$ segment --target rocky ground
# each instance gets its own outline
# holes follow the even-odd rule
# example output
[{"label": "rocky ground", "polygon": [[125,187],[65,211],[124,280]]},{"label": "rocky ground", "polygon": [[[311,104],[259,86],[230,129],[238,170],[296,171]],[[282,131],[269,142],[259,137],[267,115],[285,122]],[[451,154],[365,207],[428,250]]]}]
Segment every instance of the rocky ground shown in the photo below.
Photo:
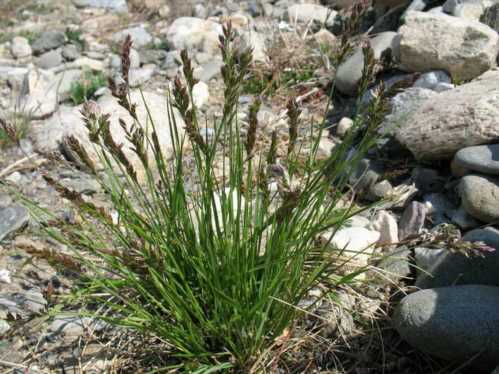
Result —
[{"label": "rocky ground", "polygon": [[[258,115],[261,127],[259,142],[269,142],[269,135],[276,129],[281,139],[287,140],[284,104],[289,96],[297,96],[303,110],[301,134],[308,133],[309,124],[321,123],[333,81],[336,85],[326,119],[327,132],[320,141],[320,154],[325,158],[350,130],[356,105],[367,105],[382,84],[387,89],[400,86],[391,99],[378,149],[369,154],[350,181],[358,204],[380,202],[337,233],[332,244],[369,255],[356,258],[371,269],[355,287],[339,291],[340,301],[324,300],[314,314],[322,318],[307,317],[293,347],[270,366],[273,372],[353,373],[491,373],[499,363],[499,197],[499,85],[499,71],[496,67],[499,48],[499,2],[494,0],[400,0],[354,1],[332,0],[317,1],[271,0],[227,1],[127,0],[3,0],[0,6],[0,118],[15,128],[14,142],[5,127],[0,132],[0,178],[14,188],[0,194],[0,372],[11,373],[136,372],[150,370],[135,337],[88,318],[73,317],[61,312],[61,302],[71,289],[79,269],[65,247],[37,234],[39,224],[15,198],[16,190],[67,221],[77,220],[71,207],[42,177],[44,173],[103,207],[107,201],[95,179],[80,169],[64,141],[74,135],[86,147],[90,145],[79,109],[86,98],[95,100],[103,112],[111,114],[112,136],[119,142],[127,142],[117,118],[133,121],[112,96],[105,83],[120,74],[120,45],[128,34],[132,39],[130,82],[140,118],[148,121],[142,94],[162,135],[161,143],[170,148],[165,93],[180,69],[180,50],[187,49],[194,61],[196,79],[195,100],[207,122],[206,137],[210,132],[210,119],[219,117],[223,100],[218,42],[222,24],[230,20],[239,34],[240,43],[253,46],[255,63],[240,101],[242,126],[252,95],[261,95],[263,103]],[[390,49],[394,62],[377,71],[377,79],[368,92],[356,102],[364,58],[361,47],[368,40],[377,59]],[[346,59],[338,65],[342,51],[347,53]]]}]

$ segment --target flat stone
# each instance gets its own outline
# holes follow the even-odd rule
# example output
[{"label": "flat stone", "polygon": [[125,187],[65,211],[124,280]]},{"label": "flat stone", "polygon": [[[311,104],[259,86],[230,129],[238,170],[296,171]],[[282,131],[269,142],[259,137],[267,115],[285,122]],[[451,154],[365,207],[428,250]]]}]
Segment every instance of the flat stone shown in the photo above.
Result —
[{"label": "flat stone", "polygon": [[399,223],[399,240],[403,241],[404,240],[411,236],[419,234],[424,224],[426,216],[426,209],[424,205],[418,202],[413,201],[404,211]]},{"label": "flat stone", "polygon": [[482,256],[467,256],[461,253],[454,253],[447,250],[417,249],[416,254],[417,265],[424,270],[418,277],[416,282],[416,286],[423,289],[430,288],[443,287],[455,285],[477,284],[499,286],[499,249],[499,231],[491,227],[473,230],[467,233],[462,240],[474,242],[478,241],[496,249],[494,252],[483,251]]},{"label": "flat stone", "polygon": [[29,220],[29,214],[28,210],[24,207],[20,205],[13,205],[0,209],[0,241],[1,241],[10,234],[22,228],[28,224]]},{"label": "flat stone", "polygon": [[20,98],[20,108],[33,119],[42,119],[47,117],[54,113],[57,107],[58,98],[57,87],[57,82],[53,73],[51,72],[40,69],[31,69],[26,74],[23,80]]},{"label": "flat stone", "polygon": [[499,297],[499,287],[473,285],[461,286],[422,290],[407,296],[402,300],[393,317],[393,324],[403,339],[424,352],[458,363],[463,363],[473,358],[469,366],[486,370],[493,370],[499,362]]},{"label": "flat stone", "polygon": [[467,175],[461,179],[459,186],[459,191],[464,209],[473,217],[484,222],[493,223],[499,221],[499,178],[480,175]]},{"label": "flat stone", "polygon": [[495,144],[491,145],[481,145],[464,148],[458,151],[454,157],[453,161],[457,167],[468,170],[484,173],[486,174],[499,175],[499,144]]},{"label": "flat stone", "polygon": [[499,35],[489,27],[479,22],[450,16],[443,14],[409,11],[405,17],[405,24],[399,29],[400,41],[400,60],[404,69],[413,72],[422,72],[441,69],[447,71],[455,78],[463,80],[469,80],[479,76],[496,65],[496,59],[499,49]]}]

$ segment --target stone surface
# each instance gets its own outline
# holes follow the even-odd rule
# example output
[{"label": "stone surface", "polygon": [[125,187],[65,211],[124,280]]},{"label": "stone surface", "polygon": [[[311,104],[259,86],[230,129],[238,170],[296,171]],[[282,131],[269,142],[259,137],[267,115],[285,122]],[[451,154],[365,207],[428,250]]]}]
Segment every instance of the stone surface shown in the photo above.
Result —
[{"label": "stone surface", "polygon": [[142,68],[130,69],[129,73],[129,77],[130,87],[135,88],[136,88],[144,84],[151,79],[156,71],[156,67],[146,67]]},{"label": "stone surface", "polygon": [[306,23],[317,22],[323,24],[330,25],[334,23],[334,19],[337,13],[334,11],[324,6],[315,4],[293,4],[288,8],[286,13],[286,17],[289,22],[301,22]]},{"label": "stone surface", "polygon": [[398,225],[396,220],[393,215],[386,211],[380,211],[377,216],[372,225],[373,229],[380,233],[380,237],[378,241],[378,244],[384,245],[396,243],[399,241],[398,234]]},{"label": "stone surface", "polygon": [[353,120],[347,117],[343,117],[338,124],[336,130],[336,134],[341,138],[343,138],[347,133],[354,125],[354,124]]},{"label": "stone surface", "polygon": [[208,86],[205,82],[201,81],[194,85],[192,94],[192,98],[195,106],[200,109],[204,107],[208,102],[210,95]]},{"label": "stone surface", "polygon": [[499,362],[499,310],[499,287],[473,285],[440,288],[419,291],[404,298],[398,307],[393,318],[395,327],[403,339],[419,349],[436,356],[456,362],[462,363],[478,355],[471,363],[472,367],[491,370],[496,367]]},{"label": "stone surface", "polygon": [[460,228],[464,230],[469,230],[477,227],[481,225],[481,222],[480,222],[473,217],[467,213],[464,207],[460,206],[459,208],[455,210],[451,217],[451,221]]},{"label": "stone surface", "polygon": [[22,110],[33,119],[39,119],[47,117],[54,113],[57,107],[57,82],[53,73],[39,69],[30,69],[24,77],[20,100]]},{"label": "stone surface", "polygon": [[127,12],[128,8],[126,0],[73,0],[73,3],[78,7],[84,7],[101,8],[108,9],[119,12]]},{"label": "stone surface", "polygon": [[[363,53],[361,48],[358,48],[355,53],[339,66],[336,75],[336,86],[340,92],[349,95],[355,95],[358,87],[358,84],[362,76],[363,63],[364,59]],[[375,58],[380,58],[383,52],[389,49],[392,49],[392,55],[397,59],[399,54],[398,49],[398,35],[394,32],[384,32],[369,40],[369,42],[374,52]]]},{"label": "stone surface", "polygon": [[451,16],[432,13],[410,11],[405,18],[405,24],[399,29],[400,39],[400,59],[403,67],[409,71],[422,72],[439,69],[449,72],[453,77],[463,80],[473,79],[496,65],[496,59],[499,49],[499,35],[489,27],[481,23]]},{"label": "stone surface", "polygon": [[62,50],[62,56],[68,61],[73,61],[79,58],[80,56],[80,52],[76,46],[72,44],[67,44]]},{"label": "stone surface", "polygon": [[492,145],[486,145],[467,147],[460,150],[455,154],[453,162],[456,166],[465,170],[469,170],[484,173],[486,174],[499,175],[499,144],[494,144]]},{"label": "stone surface", "polygon": [[22,228],[28,224],[29,218],[29,213],[27,209],[22,206],[18,205],[13,205],[0,209],[0,241],[1,241],[10,234]]},{"label": "stone surface", "polygon": [[186,49],[192,53],[198,51],[206,52],[212,55],[218,55],[219,37],[222,33],[222,28],[220,24],[207,20],[191,17],[182,17],[175,20],[166,31],[166,35],[169,42],[171,42],[174,48],[178,50]]},{"label": "stone surface", "polygon": [[418,87],[427,89],[434,90],[442,83],[448,83],[446,84],[452,83],[449,75],[445,71],[439,70],[435,70],[437,71],[432,71],[424,73],[418,78],[414,84],[414,87]]},{"label": "stone surface", "polygon": [[470,215],[484,222],[491,223],[499,221],[499,178],[477,175],[467,175],[460,181],[459,190],[463,207]]},{"label": "stone surface", "polygon": [[[366,266],[373,252],[375,243],[379,240],[380,236],[379,232],[361,227],[347,227],[337,231],[330,242],[330,246],[344,256],[350,258],[352,262],[359,266]],[[321,235],[321,239],[327,243],[332,233],[328,232]]]},{"label": "stone surface", "polygon": [[396,133],[406,126],[409,117],[412,113],[414,111],[424,104],[438,95],[438,93],[430,89],[419,87],[411,87],[396,95],[390,100],[391,108],[390,114],[386,116],[382,126],[382,131],[386,133]]},{"label": "stone surface", "polygon": [[474,81],[435,95],[404,116],[406,120],[397,128],[396,135],[397,139],[409,149],[416,158],[424,160],[449,159],[460,149],[470,146],[493,142],[499,139],[499,128],[496,123],[499,116],[499,70],[493,70],[484,74]]},{"label": "stone surface", "polygon": [[113,42],[121,45],[124,41],[129,34],[133,42],[132,47],[137,49],[146,46],[152,42],[153,38],[149,32],[145,28],[141,26],[135,26],[137,27],[132,27],[118,32],[114,34],[112,38]]},{"label": "stone surface", "polygon": [[399,240],[404,240],[411,236],[419,234],[422,227],[423,227],[426,215],[426,209],[424,205],[418,202],[412,202],[404,211],[399,223],[399,230],[398,232]]},{"label": "stone surface", "polygon": [[492,252],[483,252],[482,256],[466,256],[460,253],[455,253],[445,250],[419,249],[416,253],[416,259],[418,266],[425,270],[417,277],[416,286],[423,289],[430,288],[443,287],[455,285],[477,284],[499,286],[499,274],[497,270],[499,267],[499,231],[493,228],[489,227],[484,229],[478,229],[468,232],[462,239],[466,241],[477,242],[483,242],[496,250]]},{"label": "stone surface", "polygon": [[23,37],[17,36],[12,39],[11,48],[11,53],[14,58],[19,59],[28,57],[32,55],[32,49],[29,43],[28,39],[27,39]]},{"label": "stone surface", "polygon": [[38,54],[57,48],[61,46],[65,43],[66,39],[64,32],[54,31],[45,31],[33,42],[32,46],[33,53]]},{"label": "stone surface", "polygon": [[43,69],[50,69],[58,66],[62,64],[63,60],[62,55],[60,50],[56,49],[57,50],[53,50],[43,53],[36,61],[38,66]]},{"label": "stone surface", "polygon": [[409,277],[411,273],[411,265],[410,261],[411,251],[403,246],[392,251],[382,258],[382,260],[376,265],[382,272],[376,276],[384,282],[382,283],[388,283],[397,282],[401,280],[400,279]]}]

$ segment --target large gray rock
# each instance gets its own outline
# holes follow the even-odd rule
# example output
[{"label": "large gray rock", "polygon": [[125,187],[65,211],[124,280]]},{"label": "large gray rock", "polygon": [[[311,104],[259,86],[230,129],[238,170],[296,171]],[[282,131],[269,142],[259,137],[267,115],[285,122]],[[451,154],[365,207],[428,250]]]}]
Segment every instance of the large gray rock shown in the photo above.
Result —
[{"label": "large gray rock", "polygon": [[[336,75],[336,86],[339,90],[341,92],[348,95],[355,95],[360,81],[361,81],[364,62],[364,58],[362,48],[359,47],[352,56],[351,56],[339,66]],[[392,50],[392,55],[397,59],[399,54],[398,49],[398,36],[396,32],[387,31],[389,32],[384,32],[371,39],[369,42],[374,52],[375,58],[380,58],[383,52],[390,49]]]},{"label": "large gray rock", "polygon": [[456,154],[453,161],[454,165],[464,171],[470,170],[471,171],[481,172],[486,174],[499,175],[499,144],[492,145],[485,145],[468,147],[460,150]]},{"label": "large gray rock", "polygon": [[32,46],[33,53],[38,54],[57,48],[61,46],[66,42],[66,38],[64,32],[54,31],[45,31],[33,42]]},{"label": "large gray rock", "polygon": [[405,18],[405,24],[399,29],[400,39],[400,57],[403,68],[409,71],[418,72],[441,69],[450,73],[453,77],[463,80],[473,79],[496,65],[496,60],[499,49],[499,35],[489,27],[481,23],[442,14],[410,11]]},{"label": "large gray rock", "polygon": [[7,207],[0,209],[0,241],[12,233],[28,224],[29,218],[29,213],[25,207],[18,205],[12,205]]},{"label": "large gray rock", "polygon": [[463,238],[463,240],[473,242],[483,242],[496,250],[492,252],[483,252],[483,256],[469,256],[459,253],[455,253],[445,250],[439,250],[419,248],[416,249],[416,258],[417,266],[423,270],[416,281],[416,286],[423,289],[449,286],[454,285],[479,284],[484,285],[499,286],[499,231],[493,228],[489,227],[484,229],[478,229],[468,232]]},{"label": "large gray rock", "polygon": [[490,370],[494,369],[499,363],[499,287],[495,287],[475,285],[461,286],[422,290],[405,297],[401,302],[394,315],[393,320],[395,327],[403,339],[412,345],[430,354],[458,363],[462,363],[472,359],[471,366],[479,369]]},{"label": "large gray rock", "polygon": [[20,98],[20,109],[33,119],[40,119],[48,117],[56,111],[58,98],[57,89],[58,85],[55,76],[52,72],[40,69],[31,69],[26,74],[23,80]]},{"label": "large gray rock", "polygon": [[460,183],[459,188],[463,207],[470,215],[484,222],[493,223],[499,221],[499,178],[495,178],[487,176],[475,175],[468,175],[463,177]]},{"label": "large gray rock", "polygon": [[472,82],[459,86],[454,89],[440,93],[423,102],[404,117],[405,121],[398,128],[396,134],[397,139],[409,149],[416,158],[425,160],[444,159],[451,159],[457,151],[465,147],[493,142],[499,140],[499,126],[497,126],[497,118],[499,118],[499,70],[491,70]]},{"label": "large gray rock", "polygon": [[127,12],[128,10],[127,4],[126,0],[72,0],[76,7],[83,7],[102,8],[112,10],[118,12]]}]

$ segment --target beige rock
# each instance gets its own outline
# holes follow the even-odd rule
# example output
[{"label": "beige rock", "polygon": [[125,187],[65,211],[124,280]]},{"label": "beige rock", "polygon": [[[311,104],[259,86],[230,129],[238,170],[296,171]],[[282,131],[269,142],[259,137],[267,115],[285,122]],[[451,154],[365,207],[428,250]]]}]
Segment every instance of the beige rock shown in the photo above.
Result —
[{"label": "beige rock", "polygon": [[409,71],[420,72],[439,69],[447,70],[454,78],[464,80],[473,79],[496,65],[496,60],[499,49],[499,35],[489,27],[481,23],[474,21],[441,14],[411,11],[405,16],[405,24],[399,29],[400,39],[400,57],[403,68]]},{"label": "beige rock", "polygon": [[[87,151],[91,159],[98,165],[98,158],[93,146],[89,140],[87,131],[80,113],[81,107],[63,107],[51,118],[33,129],[33,136],[37,150],[43,152],[52,152],[57,150],[65,136],[72,135],[76,137]],[[135,90],[131,92],[131,101],[137,104],[137,113],[140,125],[151,132],[152,123],[148,115],[147,107],[149,110],[166,158],[172,154],[172,147],[167,112],[167,98],[151,92]],[[135,168],[139,180],[144,180],[144,173],[137,155],[131,150],[131,145],[126,139],[125,133],[119,122],[120,117],[130,126],[134,121],[126,110],[118,104],[116,99],[111,96],[102,96],[97,103],[103,114],[110,114],[110,130],[113,138],[117,144],[123,144],[123,151]],[[176,120],[179,136],[182,136],[184,125],[178,114]],[[152,158],[152,152],[149,146],[149,152]]]},{"label": "beige rock", "polygon": [[455,152],[467,146],[490,143],[499,139],[499,127],[496,122],[499,117],[499,70],[491,70],[474,81],[441,93],[424,102],[407,116],[405,120],[397,130],[396,136],[399,141],[411,150],[415,157],[426,160],[445,159],[451,159]]},{"label": "beige rock", "polygon": [[175,20],[166,31],[167,38],[173,45],[176,50],[186,49],[192,51],[196,51],[205,52],[214,55],[218,55],[219,51],[219,36],[222,32],[222,26],[219,24],[212,21],[193,17],[180,17]]}]

